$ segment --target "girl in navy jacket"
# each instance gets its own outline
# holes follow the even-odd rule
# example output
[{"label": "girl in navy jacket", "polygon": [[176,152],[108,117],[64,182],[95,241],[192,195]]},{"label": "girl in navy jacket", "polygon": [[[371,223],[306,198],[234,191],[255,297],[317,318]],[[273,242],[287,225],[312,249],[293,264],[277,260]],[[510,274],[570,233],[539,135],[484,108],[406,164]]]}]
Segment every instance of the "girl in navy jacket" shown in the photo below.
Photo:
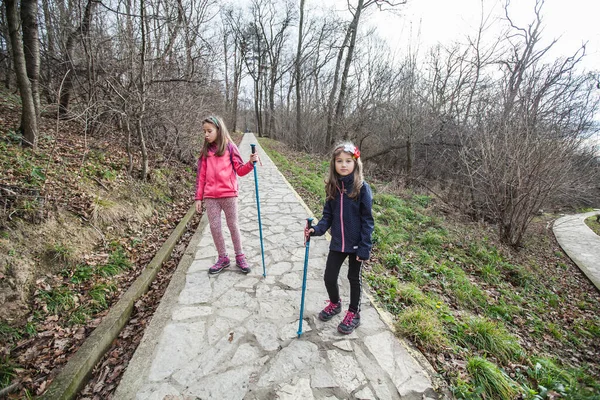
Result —
[{"label": "girl in navy jacket", "polygon": [[332,237],[324,275],[324,281],[329,297],[329,304],[319,313],[319,319],[327,321],[341,312],[342,307],[337,282],[341,266],[345,259],[349,257],[349,266],[348,277],[350,284],[350,302],[348,310],[342,322],[338,326],[338,331],[344,334],[350,334],[360,323],[361,275],[362,263],[370,258],[372,244],[371,237],[374,227],[374,220],[372,216],[372,193],[369,185],[363,179],[362,164],[358,148],[348,141],[335,147],[331,159],[329,176],[326,182],[326,201],[323,211],[323,215],[318,224],[305,233],[314,236],[321,236],[329,229]]}]

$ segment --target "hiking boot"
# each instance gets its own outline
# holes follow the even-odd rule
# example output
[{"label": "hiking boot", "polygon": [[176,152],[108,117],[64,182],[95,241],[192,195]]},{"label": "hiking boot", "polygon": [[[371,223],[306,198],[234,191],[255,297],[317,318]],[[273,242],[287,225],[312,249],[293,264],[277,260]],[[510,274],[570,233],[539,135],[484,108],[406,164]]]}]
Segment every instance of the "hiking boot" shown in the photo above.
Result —
[{"label": "hiking boot", "polygon": [[341,311],[341,300],[336,303],[329,301],[329,304],[320,312],[318,316],[321,321],[328,321],[334,316],[340,313]]},{"label": "hiking boot", "polygon": [[338,326],[338,331],[343,334],[351,334],[354,330],[354,329],[360,325],[360,317],[359,313],[355,313],[348,310],[342,322]]},{"label": "hiking boot", "polygon": [[217,261],[214,265],[209,268],[209,274],[216,274],[220,272],[225,268],[229,267],[230,265],[230,261],[229,257],[226,255],[224,256],[219,256]]},{"label": "hiking boot", "polygon": [[242,272],[246,274],[250,272],[251,271],[250,267],[249,267],[244,254],[238,254],[240,255],[236,255],[236,266],[241,269]]}]

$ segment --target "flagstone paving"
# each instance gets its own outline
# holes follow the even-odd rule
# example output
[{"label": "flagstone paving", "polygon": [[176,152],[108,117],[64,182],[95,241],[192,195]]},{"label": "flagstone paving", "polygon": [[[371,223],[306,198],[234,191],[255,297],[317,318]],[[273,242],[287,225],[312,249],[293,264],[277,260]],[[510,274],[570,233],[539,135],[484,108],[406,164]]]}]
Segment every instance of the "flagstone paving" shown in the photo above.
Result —
[{"label": "flagstone paving", "polygon": [[[237,267],[232,256],[232,266],[215,276],[206,273],[217,256],[207,223],[201,224],[188,248],[193,256],[181,262],[115,394],[114,399],[431,399],[443,398],[434,389],[432,370],[422,355],[396,337],[387,323],[389,316],[378,311],[367,296],[363,296],[360,327],[349,336],[337,333],[337,325],[343,317],[344,312],[325,323],[315,317],[325,305],[327,295],[322,279],[328,248],[327,237],[312,238],[310,245],[302,335],[298,334],[305,251],[303,240],[303,229],[310,212],[258,144],[253,134],[245,134],[239,150],[246,161],[249,157],[251,143],[256,143],[263,165],[257,167],[266,277],[263,273],[253,172],[240,178],[239,217],[244,249],[253,271],[245,276]],[[346,307],[349,293],[346,264],[340,275],[342,301]],[[231,255],[232,245],[228,235],[226,242]],[[223,219],[224,232],[229,234]]]}]

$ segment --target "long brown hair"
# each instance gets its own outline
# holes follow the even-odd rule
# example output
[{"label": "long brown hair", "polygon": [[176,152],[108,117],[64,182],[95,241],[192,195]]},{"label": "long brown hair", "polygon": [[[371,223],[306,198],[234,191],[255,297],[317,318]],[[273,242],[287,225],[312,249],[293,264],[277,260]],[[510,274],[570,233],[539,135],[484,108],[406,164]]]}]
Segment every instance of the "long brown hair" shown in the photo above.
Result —
[{"label": "long brown hair", "polygon": [[[228,143],[232,141],[231,137],[225,124],[222,118],[218,116],[209,116],[202,121],[202,124],[207,123],[214,125],[217,129],[217,137],[215,141],[216,149],[215,156],[222,156],[224,153]],[[208,154],[208,147],[212,144],[205,140],[201,152],[201,156],[206,157]]]},{"label": "long brown hair", "polygon": [[362,161],[361,161],[360,156],[356,157],[354,152],[346,150],[349,148],[356,149],[356,146],[351,142],[342,142],[335,146],[331,158],[328,178],[325,180],[326,188],[326,200],[330,200],[334,199],[336,194],[340,189],[337,183],[340,176],[335,169],[335,159],[343,152],[352,155],[355,163],[355,167],[353,173],[354,175],[352,192],[348,193],[349,197],[355,200],[357,200],[364,182]]}]

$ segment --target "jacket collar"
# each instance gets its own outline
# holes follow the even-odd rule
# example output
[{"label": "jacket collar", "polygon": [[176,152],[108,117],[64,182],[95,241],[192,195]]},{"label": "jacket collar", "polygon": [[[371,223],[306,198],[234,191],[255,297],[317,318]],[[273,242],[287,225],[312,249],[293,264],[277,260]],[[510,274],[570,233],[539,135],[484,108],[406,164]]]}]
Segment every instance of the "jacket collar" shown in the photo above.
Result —
[{"label": "jacket collar", "polygon": [[353,184],[354,180],[354,172],[346,176],[338,178],[339,182],[343,183],[345,189],[346,189],[350,188]]}]

